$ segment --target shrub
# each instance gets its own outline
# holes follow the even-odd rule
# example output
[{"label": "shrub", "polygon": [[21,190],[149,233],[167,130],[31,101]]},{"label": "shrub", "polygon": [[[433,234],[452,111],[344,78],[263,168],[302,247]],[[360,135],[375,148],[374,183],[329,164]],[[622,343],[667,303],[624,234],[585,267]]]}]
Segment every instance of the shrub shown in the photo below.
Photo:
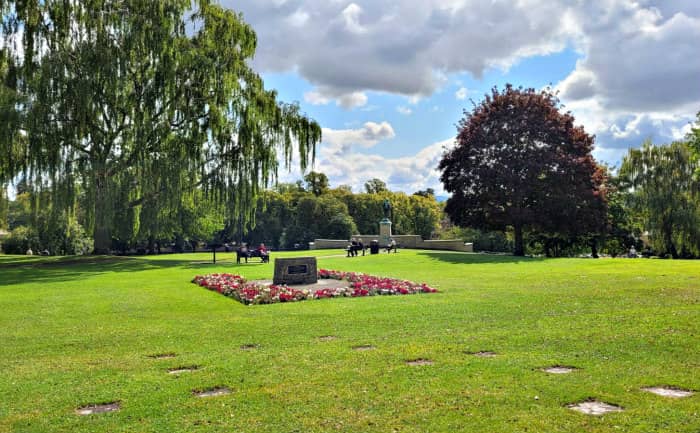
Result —
[{"label": "shrub", "polygon": [[3,252],[7,254],[25,254],[27,250],[31,248],[37,254],[39,250],[40,244],[38,235],[34,229],[24,226],[19,226],[12,230],[9,235],[5,240],[2,245]]}]

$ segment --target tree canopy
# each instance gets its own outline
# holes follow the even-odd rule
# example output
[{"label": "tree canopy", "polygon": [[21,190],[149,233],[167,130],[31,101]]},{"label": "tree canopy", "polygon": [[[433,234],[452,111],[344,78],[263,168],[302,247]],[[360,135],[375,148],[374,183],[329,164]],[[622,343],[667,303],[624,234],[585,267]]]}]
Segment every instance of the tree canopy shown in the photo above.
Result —
[{"label": "tree canopy", "polygon": [[304,178],[308,190],[318,197],[328,191],[329,185],[329,181],[327,176],[323,173],[312,171],[305,175]]},{"label": "tree canopy", "polygon": [[640,149],[630,149],[620,168],[620,176],[626,186],[631,192],[632,208],[642,216],[645,229],[649,231],[652,243],[657,251],[670,254],[673,258],[700,254],[700,183],[692,176],[700,167],[699,161],[693,158],[688,144],[679,142],[664,146],[656,146],[647,140]]},{"label": "tree canopy", "polygon": [[207,0],[89,0],[77,2],[57,0],[0,1],[3,33],[0,49],[0,124],[0,185],[23,173],[33,187],[51,189],[56,206],[70,209],[79,193],[86,197],[87,226],[93,231],[96,252],[108,252],[117,223],[129,222],[128,230],[159,230],[160,226],[180,224],[182,202],[196,200],[200,191],[224,207],[227,215],[248,220],[253,216],[256,195],[277,176],[279,157],[289,165],[296,145],[303,170],[321,138],[320,126],[301,113],[297,105],[278,102],[276,92],[265,89],[261,78],[247,65],[256,48],[256,34],[237,14]]},{"label": "tree canopy", "polygon": [[387,184],[382,180],[378,178],[373,178],[364,183],[366,193],[371,194],[377,194],[388,191]]},{"label": "tree canopy", "polygon": [[445,190],[452,193],[445,210],[455,223],[478,228],[502,230],[511,227],[514,233],[516,255],[524,255],[523,230],[530,229],[573,236],[604,229],[606,209],[603,186],[604,176],[591,155],[594,140],[582,127],[574,126],[574,117],[569,113],[563,113],[556,95],[547,90],[539,92],[532,89],[515,88],[508,84],[502,92],[496,88],[470,111],[466,111],[458,126],[458,134],[455,147],[444,155],[439,165]]}]

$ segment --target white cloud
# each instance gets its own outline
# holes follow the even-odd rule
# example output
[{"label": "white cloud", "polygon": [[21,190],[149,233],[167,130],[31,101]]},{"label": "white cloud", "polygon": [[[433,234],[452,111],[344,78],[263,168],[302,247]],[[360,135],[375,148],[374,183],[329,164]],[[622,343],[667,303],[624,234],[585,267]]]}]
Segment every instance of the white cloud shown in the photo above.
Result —
[{"label": "white cloud", "polygon": [[341,94],[337,99],[337,105],[338,105],[346,109],[351,109],[364,106],[367,104],[368,98],[364,92],[350,92],[352,93]]},{"label": "white cloud", "polygon": [[[295,71],[319,88],[327,88],[338,94],[372,91],[394,93],[416,98],[429,96],[444,82],[446,74],[468,72],[478,77],[488,68],[494,66],[505,67],[526,56],[549,53],[562,49],[569,38],[568,30],[559,25],[568,8],[547,0],[496,1],[486,2],[479,0],[426,0],[418,2],[411,0],[358,0],[351,2],[320,0],[291,0],[281,3],[258,0],[221,0],[224,5],[243,12],[244,18],[258,33],[259,41],[254,65],[265,72]],[[303,21],[303,31],[298,25]]]},{"label": "white cloud", "polygon": [[309,103],[313,105],[326,105],[330,103],[331,99],[323,95],[317,91],[310,91],[304,93],[304,100]]},{"label": "white cloud", "polygon": [[310,16],[306,11],[300,10],[296,10],[292,15],[287,16],[286,21],[290,26],[299,28],[303,27],[309,22]]},{"label": "white cloud", "polygon": [[[700,106],[700,58],[697,45],[700,38],[700,0],[607,0],[585,1],[555,0],[425,0],[418,2],[411,0],[222,0],[223,4],[241,11],[257,32],[259,40],[254,66],[265,72],[293,71],[316,87],[304,99],[315,104],[335,103],[347,109],[367,106],[367,93],[371,91],[406,96],[411,104],[430,96],[455,74],[467,73],[478,80],[489,67],[507,69],[522,59],[573,48],[581,57],[573,71],[558,86],[562,100],[589,132],[597,134],[598,149],[621,149],[638,144],[650,135],[659,141],[669,141],[677,137]],[[461,92],[454,97],[469,97]]]},{"label": "white cloud", "polygon": [[574,12],[580,25],[578,41],[583,57],[569,75],[557,85],[562,100],[588,132],[596,134],[596,149],[594,155],[604,161],[615,164],[631,147],[637,147],[645,140],[649,139],[657,143],[666,143],[683,137],[683,133],[700,105],[700,59],[696,42],[700,39],[700,8],[688,2],[675,1],[665,2],[648,0],[637,3],[619,0],[607,0],[603,2],[591,2]]},{"label": "white cloud", "polygon": [[419,104],[422,98],[421,95],[412,95],[408,97],[408,100],[409,104],[414,105],[415,105]]},{"label": "white cloud", "polygon": [[[666,18],[656,9],[645,9],[638,4],[617,1],[612,5],[591,6],[579,12],[582,28],[582,42],[586,56],[577,63],[576,69],[559,85],[562,98],[571,102],[596,97],[605,109],[640,113],[671,110],[684,105],[700,106],[700,58],[697,54],[700,37],[700,19],[678,13]],[[599,18],[590,23],[585,18],[590,16]]]},{"label": "white cloud", "polygon": [[411,108],[404,106],[398,106],[396,109],[400,114],[405,115],[407,116],[412,114],[413,112]]},{"label": "white cloud", "polygon": [[365,33],[367,31],[360,23],[360,16],[363,11],[361,7],[354,3],[350,3],[342,12],[342,16],[347,30],[352,33],[359,34]]},{"label": "white cloud", "polygon": [[354,92],[342,94],[335,94],[327,89],[322,89],[305,92],[304,95],[304,100],[313,105],[327,105],[333,101],[335,101],[336,105],[348,110],[364,106],[368,103],[368,98],[366,94],[362,92]]},{"label": "white cloud", "polygon": [[466,99],[468,95],[468,90],[464,87],[460,87],[455,94],[456,99],[459,100],[464,100]]},{"label": "white cloud", "polygon": [[455,139],[450,139],[434,143],[424,148],[414,155],[395,158],[389,158],[374,154],[369,155],[350,151],[344,152],[334,147],[322,147],[320,153],[321,157],[315,169],[327,174],[332,184],[345,184],[350,185],[356,190],[362,190],[365,182],[372,178],[383,179],[391,190],[402,191],[409,193],[428,188],[432,188],[442,194],[443,189],[439,179],[440,174],[436,168],[445,148],[451,147]]},{"label": "white cloud", "polygon": [[[442,157],[444,150],[454,145],[454,138],[434,143],[420,150],[416,154],[392,158],[357,151],[370,148],[381,142],[395,138],[395,132],[388,122],[368,122],[360,128],[336,130],[327,128],[323,129],[323,142],[319,147],[315,164],[311,169],[325,173],[329,178],[331,185],[339,185],[344,184],[352,186],[355,191],[362,191],[364,183],[371,178],[378,178],[384,180],[391,190],[410,193],[432,187],[440,194],[444,193],[437,169],[438,163]],[[292,182],[302,178],[304,174],[299,171],[297,161],[292,162],[291,171],[280,173],[280,182]]]},{"label": "white cloud", "polygon": [[355,146],[366,148],[371,148],[381,141],[395,138],[395,132],[391,124],[387,122],[376,123],[374,122],[366,122],[361,129],[346,129],[336,130],[328,128],[323,128],[323,143],[321,146],[321,152],[326,151],[336,154],[340,154],[348,152]]}]

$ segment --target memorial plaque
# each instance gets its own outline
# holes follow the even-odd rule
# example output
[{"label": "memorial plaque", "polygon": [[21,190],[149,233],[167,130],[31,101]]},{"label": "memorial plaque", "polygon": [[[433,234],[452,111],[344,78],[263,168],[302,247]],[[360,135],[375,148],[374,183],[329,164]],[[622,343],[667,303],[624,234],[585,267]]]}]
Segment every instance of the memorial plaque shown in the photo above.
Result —
[{"label": "memorial plaque", "polygon": [[317,283],[318,279],[317,274],[317,262],[315,257],[300,257],[298,258],[276,258],[274,271],[273,284],[285,284],[289,285],[300,284],[312,284]]},{"label": "memorial plaque", "polygon": [[304,274],[308,273],[308,266],[306,265],[291,265],[293,266],[288,266],[287,271],[288,274],[293,275],[300,274]]}]

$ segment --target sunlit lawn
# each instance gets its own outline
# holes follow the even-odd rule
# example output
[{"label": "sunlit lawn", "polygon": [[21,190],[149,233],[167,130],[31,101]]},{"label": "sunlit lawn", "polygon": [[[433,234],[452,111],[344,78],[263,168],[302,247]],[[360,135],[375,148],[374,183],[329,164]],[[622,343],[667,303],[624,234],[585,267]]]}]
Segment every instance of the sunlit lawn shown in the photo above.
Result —
[{"label": "sunlit lawn", "polygon": [[[642,387],[662,384],[700,391],[700,262],[632,259],[517,259],[513,257],[403,250],[396,254],[348,258],[340,251],[317,251],[320,268],[350,270],[426,282],[442,291],[437,294],[328,300],[249,307],[189,283],[196,274],[226,271],[252,278],[271,278],[274,264],[234,264],[230,253],[217,256],[228,261],[211,266],[209,254],[130,258],[33,258],[0,255],[0,432],[513,432],[700,432],[700,393],[686,399],[668,399],[641,391]],[[592,398],[624,407],[623,412],[594,417],[573,412],[565,405]],[[121,411],[80,417],[74,411],[83,405],[116,401],[121,404]],[[227,385],[231,395],[197,399],[191,391]],[[567,375],[550,375],[539,370],[550,365],[570,365],[581,369]],[[167,368],[197,365],[199,370],[178,375],[167,374]],[[404,361],[419,358],[432,360],[434,365],[408,366]],[[495,358],[479,358],[465,352],[496,351]],[[171,359],[154,359],[147,356],[171,351],[178,355]],[[375,350],[355,351],[357,345],[373,345]],[[241,345],[258,344],[255,350],[241,350]],[[338,337],[328,342],[318,338],[328,335]],[[273,257],[298,255],[273,252]]]}]

